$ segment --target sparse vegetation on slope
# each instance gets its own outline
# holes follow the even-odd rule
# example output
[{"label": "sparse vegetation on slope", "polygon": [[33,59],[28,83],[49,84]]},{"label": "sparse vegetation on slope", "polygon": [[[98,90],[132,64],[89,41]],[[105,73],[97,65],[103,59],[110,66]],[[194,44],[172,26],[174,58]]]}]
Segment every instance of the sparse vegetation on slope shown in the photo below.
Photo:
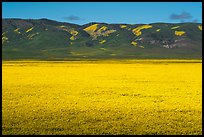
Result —
[{"label": "sparse vegetation on slope", "polygon": [[[46,19],[35,20],[29,19],[30,20],[18,19],[2,19],[2,56],[4,60],[21,59],[57,60],[65,60],[75,58],[81,59],[124,58],[130,58],[134,59],[143,58],[169,58],[202,59],[202,24],[198,23],[184,23],[174,24],[164,23],[142,24],[117,24],[95,23],[91,23],[83,25],[79,25],[54,21]],[[81,53],[81,57],[80,55],[71,54],[71,52]],[[100,50],[105,47],[107,50]],[[113,56],[109,55],[111,54],[116,54]]]}]

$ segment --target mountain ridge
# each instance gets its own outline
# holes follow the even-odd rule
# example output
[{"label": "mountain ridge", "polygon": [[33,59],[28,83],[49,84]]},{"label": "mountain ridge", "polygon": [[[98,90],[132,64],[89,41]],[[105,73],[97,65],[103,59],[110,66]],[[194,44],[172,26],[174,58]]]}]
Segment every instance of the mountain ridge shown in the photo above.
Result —
[{"label": "mountain ridge", "polygon": [[82,25],[75,24],[64,22],[60,22],[44,18],[40,19],[20,19],[15,18],[9,19],[2,19],[2,60],[29,59],[52,60],[67,60],[72,58],[85,59],[109,59],[107,58],[132,59],[174,59],[178,58],[189,59],[202,59],[202,23],[163,23],[137,24],[111,24],[99,22],[92,22]]},{"label": "mountain ridge", "polygon": [[[99,22],[94,21],[92,22],[87,23],[80,25],[81,24],[72,23],[61,21],[59,21],[47,18],[42,18],[36,19],[28,18],[30,19],[26,18],[2,18],[2,20],[28,20],[26,21],[31,20],[39,20],[52,21],[61,23],[65,23],[77,25],[81,26],[92,23],[92,24],[97,23],[109,24],[110,26],[110,24],[115,25],[121,25],[119,24],[128,25],[138,25],[136,24],[121,23],[113,23]],[[188,23],[197,24],[203,24],[200,22],[177,22],[173,23],[165,22],[153,22],[151,23],[137,23],[140,24],[184,24]]]}]

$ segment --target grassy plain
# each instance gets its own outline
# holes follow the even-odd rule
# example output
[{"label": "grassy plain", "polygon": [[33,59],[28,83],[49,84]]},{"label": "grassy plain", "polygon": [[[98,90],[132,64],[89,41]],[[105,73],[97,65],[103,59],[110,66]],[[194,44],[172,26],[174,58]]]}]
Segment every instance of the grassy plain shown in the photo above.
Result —
[{"label": "grassy plain", "polygon": [[14,134],[109,134],[181,134],[202,134],[202,61],[168,60],[142,60],[136,61],[69,61],[65,62],[27,61],[3,61],[2,68],[2,133],[7,135]]}]

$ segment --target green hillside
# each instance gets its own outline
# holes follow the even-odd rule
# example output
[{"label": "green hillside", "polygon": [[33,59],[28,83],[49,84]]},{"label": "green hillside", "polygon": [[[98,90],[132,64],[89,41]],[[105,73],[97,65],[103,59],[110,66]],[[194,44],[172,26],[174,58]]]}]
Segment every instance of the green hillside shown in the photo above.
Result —
[{"label": "green hillside", "polygon": [[3,60],[33,59],[42,60],[59,60],[82,59],[144,59],[202,59],[202,24],[198,23],[182,23],[174,24],[164,23],[142,24],[108,24],[95,22],[83,25],[79,25],[54,21],[53,20],[43,19],[36,20],[32,19],[2,19],[2,56]]}]

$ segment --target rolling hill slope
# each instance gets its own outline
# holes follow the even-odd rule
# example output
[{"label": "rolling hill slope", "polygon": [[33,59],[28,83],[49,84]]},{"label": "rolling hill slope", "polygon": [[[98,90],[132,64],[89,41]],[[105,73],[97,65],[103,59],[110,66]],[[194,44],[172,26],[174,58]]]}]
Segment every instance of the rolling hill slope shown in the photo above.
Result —
[{"label": "rolling hill slope", "polygon": [[176,24],[164,23],[142,24],[111,24],[94,22],[83,25],[79,25],[54,21],[46,19],[40,19],[36,20],[32,19],[2,19],[2,59],[5,60],[31,59],[44,60],[58,60],[81,59],[105,59],[114,58],[137,59],[141,58],[150,59],[202,59],[202,24],[198,23],[180,23]]}]

